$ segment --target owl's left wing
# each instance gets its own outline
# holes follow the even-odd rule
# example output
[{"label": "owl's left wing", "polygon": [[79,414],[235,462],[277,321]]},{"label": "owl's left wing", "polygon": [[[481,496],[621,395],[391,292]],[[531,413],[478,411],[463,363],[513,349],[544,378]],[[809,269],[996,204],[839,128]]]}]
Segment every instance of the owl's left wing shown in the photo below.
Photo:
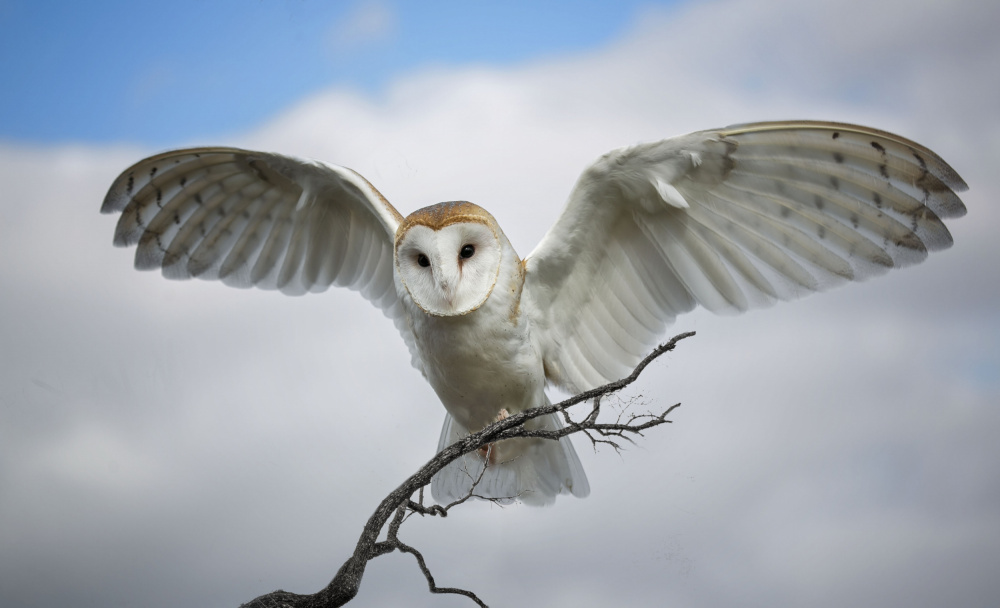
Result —
[{"label": "owl's left wing", "polygon": [[230,286],[276,289],[290,295],[323,291],[334,284],[358,291],[391,318],[405,339],[418,368],[413,339],[393,284],[393,238],[402,217],[362,176],[347,168],[275,154],[221,147],[174,150],[142,160],[122,173],[112,185],[100,210],[104,213],[121,212],[113,240],[116,246],[138,245],[134,261],[136,269],[162,269],[163,276],[173,279],[198,278],[221,281]]},{"label": "owl's left wing", "polygon": [[525,262],[526,274],[522,305],[531,317],[550,381],[574,393],[625,376],[676,317],[700,304],[713,312],[737,312],[814,292],[845,281],[859,280],[923,260],[929,251],[950,247],[953,239],[940,218],[962,216],[966,208],[955,193],[968,188],[956,172],[933,152],[907,139],[870,128],[836,123],[802,121],[745,124],[612,151],[586,169],[579,179],[560,218]]}]

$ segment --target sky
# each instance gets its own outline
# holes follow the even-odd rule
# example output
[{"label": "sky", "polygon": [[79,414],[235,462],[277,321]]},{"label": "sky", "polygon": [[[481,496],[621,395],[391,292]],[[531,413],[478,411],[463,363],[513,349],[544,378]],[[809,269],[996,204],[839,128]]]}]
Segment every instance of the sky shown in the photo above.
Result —
[{"label": "sky", "polygon": [[19,95],[4,95],[0,103],[0,137],[29,142],[135,142],[166,147],[199,137],[225,138],[253,128],[300,99],[335,85],[377,95],[395,79],[411,71],[457,65],[508,65],[580,51],[611,40],[629,26],[641,3],[631,0],[614,3],[595,1],[473,3],[454,1],[414,2],[323,2],[308,0],[142,3],[114,1],[74,2],[28,2],[11,0],[0,3],[0,58],[0,82]]},{"label": "sky", "polygon": [[[382,498],[433,454],[444,412],[388,320],[351,290],[295,298],[201,281],[176,282],[132,269],[132,252],[111,246],[115,218],[97,213],[109,185],[129,164],[169,147],[214,144],[269,150],[351,166],[369,179],[404,214],[435,201],[467,199],[490,209],[519,253],[526,255],[551,225],[581,169],[610,148],[745,121],[804,118],[858,122],[898,133],[938,151],[968,182],[967,216],[948,222],[956,244],[912,268],[738,317],[684,314],[669,331],[699,333],[650,368],[628,396],[654,410],[680,402],[671,426],[655,430],[620,455],[575,442],[593,490],[585,500],[562,496],[552,508],[468,504],[445,519],[409,520],[400,538],[422,550],[439,584],[473,589],[492,606],[843,606],[995,606],[1000,600],[1000,411],[1000,245],[992,231],[1000,222],[1000,80],[1000,7],[976,1],[744,1],[506,4],[503,10],[450,3],[261,1],[203,4],[30,3],[5,0],[0,6],[0,313],[0,606],[236,606],[275,588],[312,593],[325,585],[350,553],[367,517]],[[354,606],[466,606],[467,599],[430,595],[412,557],[393,555],[371,562]]]}]

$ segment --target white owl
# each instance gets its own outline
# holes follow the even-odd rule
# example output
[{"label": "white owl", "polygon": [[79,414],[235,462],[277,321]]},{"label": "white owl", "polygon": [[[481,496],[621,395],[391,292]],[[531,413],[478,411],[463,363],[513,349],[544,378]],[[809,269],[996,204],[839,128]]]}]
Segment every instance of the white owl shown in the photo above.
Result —
[{"label": "white owl", "polygon": [[[931,150],[896,135],[855,125],[801,121],[739,125],[616,150],[604,155],[582,173],[560,218],[530,255],[522,261],[489,212],[469,202],[439,203],[402,217],[368,181],[348,168],[274,154],[227,148],[196,148],[158,154],[129,168],[112,184],[101,211],[121,213],[113,242],[120,247],[138,244],[134,265],[140,269],[162,268],[164,277],[218,279],[231,286],[276,289],[288,294],[325,291],[332,284],[357,290],[392,319],[410,351],[413,365],[424,375],[448,410],[438,448],[503,416],[549,402],[544,391],[547,382],[575,393],[625,376],[677,316],[700,304],[712,311],[740,311],[821,290],[839,282],[862,279],[925,259],[929,250],[946,249],[953,241],[941,218],[963,216],[966,208],[955,193],[967,187],[959,175]],[[438,501],[447,502],[467,493],[474,478],[487,466],[476,493],[492,498],[518,497],[529,505],[551,503],[559,493],[587,496],[589,484],[570,440],[512,439],[452,464],[434,478],[431,491]],[[552,415],[535,421],[539,427],[558,428],[561,420]]]}]

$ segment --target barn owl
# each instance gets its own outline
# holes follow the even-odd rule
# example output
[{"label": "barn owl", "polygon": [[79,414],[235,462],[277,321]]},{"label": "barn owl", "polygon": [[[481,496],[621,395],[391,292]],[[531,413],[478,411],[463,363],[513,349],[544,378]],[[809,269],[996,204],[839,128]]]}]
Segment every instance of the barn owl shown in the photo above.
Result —
[{"label": "barn owl", "polygon": [[[137,245],[135,267],[160,270],[171,280],[194,277],[297,294],[323,291],[335,284],[357,290],[392,319],[409,350],[414,367],[425,377],[447,410],[439,448],[502,417],[547,403],[547,384],[575,393],[625,376],[677,316],[700,305],[713,312],[739,312],[919,262],[931,251],[949,247],[953,239],[941,219],[962,216],[966,209],[956,193],[968,186],[936,153],[899,136],[861,126],[825,122],[797,121],[738,125],[610,151],[584,170],[559,218],[532,253],[521,259],[490,212],[470,202],[437,203],[403,217],[364,177],[345,167],[275,154],[220,147],[176,150],[142,160],[120,175],[109,190],[101,211],[121,212],[114,238],[115,246]],[[477,495],[547,505],[559,494],[588,495],[589,483],[570,440],[512,439],[453,463],[433,478],[432,494],[444,503],[465,495],[478,476]],[[537,428],[559,428],[560,419],[550,416],[533,421]]]}]

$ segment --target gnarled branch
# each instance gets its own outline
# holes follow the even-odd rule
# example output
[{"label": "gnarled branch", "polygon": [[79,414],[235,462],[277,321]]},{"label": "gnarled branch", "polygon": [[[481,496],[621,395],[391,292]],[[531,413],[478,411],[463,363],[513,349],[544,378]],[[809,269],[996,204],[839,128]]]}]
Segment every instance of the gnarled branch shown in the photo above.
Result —
[{"label": "gnarled branch", "polygon": [[[642,436],[643,431],[670,422],[666,417],[681,404],[675,404],[658,414],[619,414],[614,422],[598,422],[602,398],[619,391],[636,381],[644,369],[659,356],[674,349],[679,340],[694,336],[694,331],[678,335],[656,348],[640,362],[629,376],[574,396],[556,404],[533,408],[497,421],[459,440],[442,450],[385,498],[378,506],[366,524],[351,557],[344,563],[326,588],[314,594],[302,595],[279,590],[260,596],[240,608],[332,608],[345,605],[357,595],[367,563],[373,559],[397,550],[414,555],[432,593],[449,593],[467,596],[480,606],[487,606],[473,592],[461,589],[438,587],[421,553],[398,539],[398,532],[409,513],[445,517],[450,509],[476,496],[474,492],[482,472],[466,496],[447,505],[423,505],[422,490],[440,470],[463,455],[489,446],[498,441],[520,437],[536,437],[554,440],[576,433],[585,433],[595,446],[605,444],[620,449],[617,439],[632,441],[630,435]],[[567,426],[557,430],[528,430],[523,424],[529,420],[557,412],[562,413]],[[592,408],[582,420],[572,420],[567,409],[590,400]],[[385,541],[379,541],[378,536],[392,517]],[[411,500],[419,491],[420,497],[417,501]]]}]

